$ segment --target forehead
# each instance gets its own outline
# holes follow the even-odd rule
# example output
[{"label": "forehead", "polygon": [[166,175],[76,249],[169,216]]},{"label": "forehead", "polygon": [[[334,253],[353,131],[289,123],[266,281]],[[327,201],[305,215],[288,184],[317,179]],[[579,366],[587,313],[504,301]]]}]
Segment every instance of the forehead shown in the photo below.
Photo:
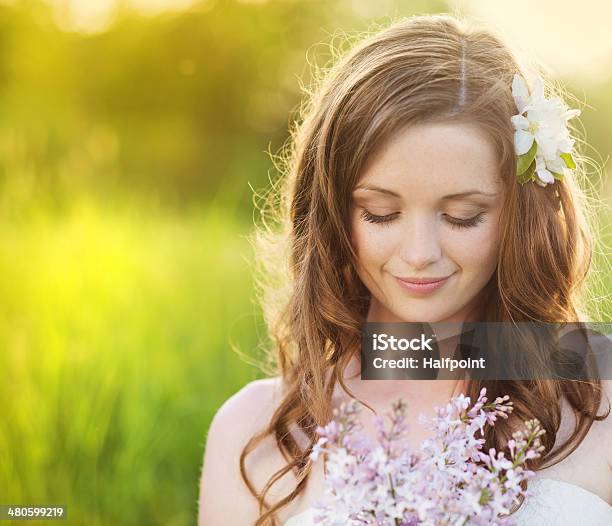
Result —
[{"label": "forehead", "polygon": [[376,186],[391,190],[406,199],[437,199],[450,194],[457,194],[475,190],[493,194],[501,192],[501,179],[495,146],[489,137],[476,124],[451,122],[417,124],[407,127],[395,133],[370,156],[360,176],[356,189]]}]

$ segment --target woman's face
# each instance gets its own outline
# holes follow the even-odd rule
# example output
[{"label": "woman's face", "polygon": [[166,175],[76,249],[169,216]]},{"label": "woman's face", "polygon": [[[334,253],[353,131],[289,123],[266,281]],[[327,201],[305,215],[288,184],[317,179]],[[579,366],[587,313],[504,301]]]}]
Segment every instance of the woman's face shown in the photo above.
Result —
[{"label": "woman's face", "polygon": [[[499,239],[498,224],[503,201],[503,191],[494,145],[476,125],[463,123],[429,123],[411,126],[398,133],[370,157],[353,192],[351,219],[352,227],[352,241],[358,256],[357,273],[372,295],[368,321],[461,322],[471,318],[476,311],[480,294],[495,271]],[[421,278],[447,278],[442,282],[432,285],[412,285],[405,280]]]}]

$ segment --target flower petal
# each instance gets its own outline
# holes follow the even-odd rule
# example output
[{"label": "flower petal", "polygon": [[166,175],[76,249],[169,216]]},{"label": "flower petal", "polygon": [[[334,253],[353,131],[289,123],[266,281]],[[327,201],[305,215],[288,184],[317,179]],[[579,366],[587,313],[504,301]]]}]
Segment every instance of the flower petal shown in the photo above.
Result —
[{"label": "flower petal", "polygon": [[555,182],[555,179],[553,175],[545,168],[541,169],[536,169],[536,173],[538,178],[542,183],[547,184],[551,184]]},{"label": "flower petal", "polygon": [[523,113],[523,111],[529,99],[529,93],[527,85],[525,81],[521,75],[515,74],[513,78],[512,87],[512,93],[519,113]]},{"label": "flower petal", "polygon": [[516,130],[514,135],[515,151],[517,155],[521,155],[526,153],[531,147],[533,143],[534,139],[534,135],[528,131],[522,130]]},{"label": "flower petal", "polygon": [[559,140],[558,149],[559,151],[565,153],[571,153],[575,140],[568,138],[563,138],[560,142]]},{"label": "flower petal", "polygon": [[528,129],[529,125],[529,120],[524,116],[520,114],[511,117],[511,121],[516,129],[520,129],[524,130]]},{"label": "flower petal", "polygon": [[546,168],[551,172],[559,173],[560,174],[564,174],[566,169],[566,165],[564,160],[560,157],[556,157],[555,159],[546,160],[545,163]]}]

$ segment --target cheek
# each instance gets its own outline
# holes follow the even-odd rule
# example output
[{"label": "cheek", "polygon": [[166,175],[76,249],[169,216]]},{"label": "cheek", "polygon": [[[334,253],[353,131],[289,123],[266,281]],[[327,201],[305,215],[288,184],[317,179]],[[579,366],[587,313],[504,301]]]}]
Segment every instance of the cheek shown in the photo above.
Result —
[{"label": "cheek", "polygon": [[499,238],[496,224],[484,224],[461,233],[451,233],[448,237],[446,244],[448,255],[466,271],[479,272],[486,272],[488,273],[494,269],[497,263]]},{"label": "cheek", "polygon": [[385,226],[371,225],[359,220],[353,221],[352,236],[352,242],[358,256],[360,264],[364,266],[374,265],[383,263],[391,257],[396,247],[398,235],[397,229],[390,225]]}]

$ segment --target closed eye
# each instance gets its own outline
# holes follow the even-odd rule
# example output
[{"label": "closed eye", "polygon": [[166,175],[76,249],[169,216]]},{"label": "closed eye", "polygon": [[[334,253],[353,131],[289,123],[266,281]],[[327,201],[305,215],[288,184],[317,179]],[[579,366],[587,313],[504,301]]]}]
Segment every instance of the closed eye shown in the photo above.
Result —
[{"label": "closed eye", "polygon": [[365,209],[363,209],[361,214],[362,218],[369,222],[377,224],[383,224],[388,223],[394,220],[399,214],[399,212],[394,213],[385,215],[378,215],[372,214]]},{"label": "closed eye", "polygon": [[[484,211],[471,218],[461,219],[446,215],[446,221],[454,228],[469,228],[477,226],[480,223],[484,222]],[[369,212],[365,209],[363,209],[361,215],[364,220],[376,224],[387,224],[391,222],[399,216],[400,212],[395,212],[391,214],[383,215],[376,215]]]},{"label": "closed eye", "polygon": [[451,216],[446,216],[448,223],[454,228],[469,228],[477,226],[480,223],[484,222],[484,212],[482,212],[471,218],[467,219],[463,219],[455,218]]}]

